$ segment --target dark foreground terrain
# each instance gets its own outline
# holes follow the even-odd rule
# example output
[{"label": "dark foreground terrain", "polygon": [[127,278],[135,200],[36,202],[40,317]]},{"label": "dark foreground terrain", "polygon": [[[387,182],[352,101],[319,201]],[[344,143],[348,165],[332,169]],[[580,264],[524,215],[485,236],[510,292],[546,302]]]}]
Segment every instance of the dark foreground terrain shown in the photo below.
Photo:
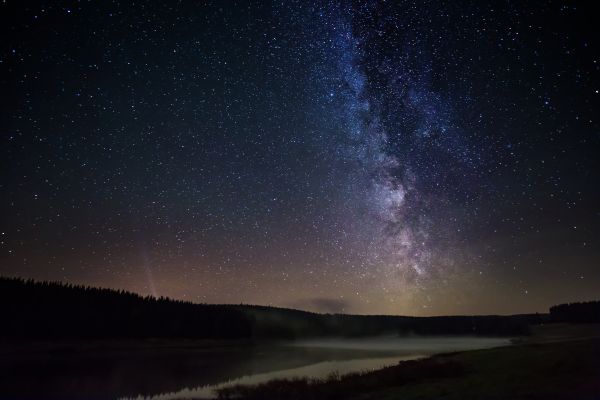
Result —
[{"label": "dark foreground terrain", "polygon": [[440,355],[420,360],[402,362],[398,365],[369,373],[348,375],[341,377],[334,376],[324,381],[310,381],[306,379],[275,381],[254,387],[236,387],[220,391],[220,399],[323,399],[376,399],[381,400],[404,399],[600,399],[600,324],[580,325],[552,324],[546,326],[535,327],[532,336],[513,346]]},{"label": "dark foreground terrain", "polygon": [[[323,353],[300,347],[279,348],[276,343],[312,339],[368,339],[388,337],[407,338],[472,337],[523,338],[513,347],[441,355],[371,372],[316,381],[304,379],[272,381],[256,387],[228,387],[220,392],[220,398],[263,399],[405,399],[525,398],[600,399],[600,301],[563,304],[552,307],[550,313],[506,316],[457,316],[423,317],[319,314],[296,310],[257,306],[196,304],[164,298],[145,297],[122,291],[0,277],[0,400],[11,399],[103,400],[127,397],[142,398],[179,392],[184,388],[201,388],[246,376],[301,367],[326,361],[382,357],[382,353],[359,355],[356,349]],[[434,352],[419,352],[416,357]]]}]

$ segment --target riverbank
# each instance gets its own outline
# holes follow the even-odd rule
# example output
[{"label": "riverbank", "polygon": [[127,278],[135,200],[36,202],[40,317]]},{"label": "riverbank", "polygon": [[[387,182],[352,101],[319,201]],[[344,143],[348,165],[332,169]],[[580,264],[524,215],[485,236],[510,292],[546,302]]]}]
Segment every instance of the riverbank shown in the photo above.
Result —
[{"label": "riverbank", "polygon": [[263,399],[350,399],[362,400],[427,399],[594,399],[600,398],[600,325],[573,325],[551,324],[544,326],[534,327],[532,336],[518,341],[514,346],[437,355],[426,359],[402,362],[397,365],[369,373],[333,376],[326,380],[313,380],[299,379],[274,381],[258,386],[229,388],[220,392],[220,398]]}]

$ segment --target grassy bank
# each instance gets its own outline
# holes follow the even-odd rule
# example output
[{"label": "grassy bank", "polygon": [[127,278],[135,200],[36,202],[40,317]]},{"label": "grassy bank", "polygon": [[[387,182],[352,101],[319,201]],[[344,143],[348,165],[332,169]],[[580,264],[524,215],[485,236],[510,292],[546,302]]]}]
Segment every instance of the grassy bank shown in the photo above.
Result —
[{"label": "grassy bank", "polygon": [[259,386],[229,388],[220,392],[220,398],[263,399],[358,399],[365,400],[408,399],[600,399],[600,325],[555,325],[535,327],[532,337],[522,340],[514,346],[441,355],[421,360],[403,362],[399,365],[368,373],[347,375],[341,377],[333,376],[326,380],[318,381],[305,379],[274,381]]}]

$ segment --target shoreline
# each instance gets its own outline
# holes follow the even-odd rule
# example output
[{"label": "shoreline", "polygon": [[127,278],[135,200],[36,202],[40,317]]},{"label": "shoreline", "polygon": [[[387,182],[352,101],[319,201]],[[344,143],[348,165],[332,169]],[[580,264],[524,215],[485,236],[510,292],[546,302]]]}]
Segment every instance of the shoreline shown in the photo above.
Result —
[{"label": "shoreline", "polygon": [[300,399],[378,399],[401,400],[418,399],[482,399],[486,398],[537,399],[592,399],[600,395],[600,324],[571,325],[563,324],[551,324],[534,328],[531,337],[527,337],[509,346],[437,354],[417,360],[403,361],[396,365],[369,372],[334,376],[326,380],[294,379],[273,381],[258,385],[227,388],[218,392],[218,399],[274,400],[285,397],[289,400]]}]

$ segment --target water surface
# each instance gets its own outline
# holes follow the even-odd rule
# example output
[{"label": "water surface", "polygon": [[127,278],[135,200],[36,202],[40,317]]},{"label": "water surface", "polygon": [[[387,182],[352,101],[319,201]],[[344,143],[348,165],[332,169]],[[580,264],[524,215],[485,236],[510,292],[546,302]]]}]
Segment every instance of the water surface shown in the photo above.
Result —
[{"label": "water surface", "polygon": [[263,345],[175,343],[157,346],[151,345],[102,345],[94,347],[35,348],[29,345],[26,352],[15,352],[13,346],[11,351],[0,354],[0,394],[11,399],[84,399],[88,400],[143,399],[161,400],[214,398],[215,389],[237,384],[256,384],[274,379],[304,377],[313,378],[325,378],[332,373],[346,374],[351,372],[375,370],[402,361],[444,352],[493,347],[509,344],[508,338],[447,337],[391,337],[310,340]]},{"label": "water surface", "polygon": [[[350,373],[371,371],[394,365],[401,361],[415,359],[438,353],[494,347],[509,344],[507,339],[495,338],[451,337],[423,338],[418,337],[400,338],[396,336],[355,339],[328,339],[299,341],[279,344],[270,350],[291,355],[290,349],[311,352],[316,358],[307,364],[291,368],[277,367],[268,368],[268,372],[251,373],[225,381],[192,388],[185,388],[179,391],[147,397],[139,395],[136,400],[210,399],[215,397],[217,389],[238,385],[253,385],[267,382],[274,379],[306,378],[325,379],[333,373],[341,375]],[[307,362],[306,353],[294,361],[302,363]],[[269,358],[264,358],[261,362],[269,364]],[[314,362],[320,358],[324,360]]]}]

